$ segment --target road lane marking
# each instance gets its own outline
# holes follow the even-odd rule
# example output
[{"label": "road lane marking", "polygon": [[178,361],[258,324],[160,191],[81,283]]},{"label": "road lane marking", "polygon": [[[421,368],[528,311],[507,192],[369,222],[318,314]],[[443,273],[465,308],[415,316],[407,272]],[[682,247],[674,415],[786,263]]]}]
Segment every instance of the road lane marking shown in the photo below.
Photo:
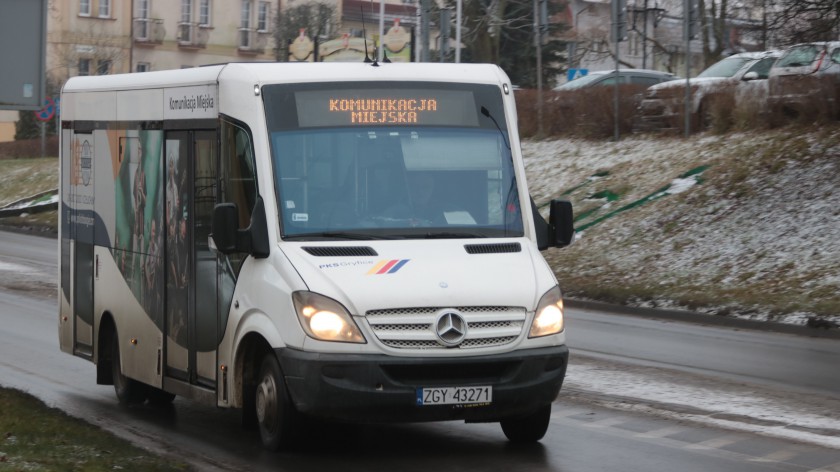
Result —
[{"label": "road lane marking", "polygon": [[634,437],[643,438],[651,438],[649,439],[663,438],[670,435],[685,431],[687,429],[683,426],[673,426],[669,427],[666,427],[644,433],[638,433],[634,435]]},{"label": "road lane marking", "polygon": [[783,449],[763,456],[757,457],[752,458],[751,460],[757,462],[784,462],[789,460],[801,454],[801,452],[789,449]]},{"label": "road lane marking", "polygon": [[686,445],[686,449],[718,449],[740,441],[744,439],[744,436],[738,435],[727,435],[720,437],[711,439],[698,443]]},{"label": "road lane marking", "polygon": [[596,428],[606,428],[610,427],[626,422],[628,418],[620,417],[612,417],[587,423],[583,423],[584,426]]}]

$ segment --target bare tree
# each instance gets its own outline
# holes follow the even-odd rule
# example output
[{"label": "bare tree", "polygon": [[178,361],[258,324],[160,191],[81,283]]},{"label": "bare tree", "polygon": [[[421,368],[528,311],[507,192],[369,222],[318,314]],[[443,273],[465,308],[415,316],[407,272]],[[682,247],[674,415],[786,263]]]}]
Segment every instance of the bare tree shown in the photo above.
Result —
[{"label": "bare tree", "polygon": [[[114,36],[106,32],[96,24],[92,24],[83,32],[65,32],[57,42],[52,42],[48,45],[50,53],[48,62],[51,66],[47,72],[50,78],[58,84],[62,84],[70,77],[82,74],[96,75],[109,74],[117,70],[123,69],[123,62],[128,60],[130,45],[130,37]],[[88,70],[81,70],[83,62],[89,66]]]},{"label": "bare tree", "polygon": [[464,0],[463,5],[463,13],[465,24],[462,40],[470,54],[472,62],[498,63],[501,33],[501,29],[505,21],[503,15],[509,0]]},{"label": "bare tree", "polygon": [[[107,23],[95,22],[89,24],[85,31],[58,31],[56,35],[51,34],[47,47],[48,59],[47,82],[58,91],[67,79],[81,73],[95,74],[110,73],[127,69],[123,67],[128,60],[131,47],[131,39],[127,33],[104,27]],[[59,0],[50,0],[48,4],[48,14],[57,24],[61,24],[62,9],[59,5]],[[91,67],[86,71],[79,71],[84,60]]]},{"label": "bare tree", "polygon": [[703,52],[703,69],[709,66],[720,60],[725,51],[729,49],[728,31],[730,16],[728,0],[699,0],[700,20],[701,39]]},{"label": "bare tree", "polygon": [[782,45],[814,41],[837,40],[840,27],[840,3],[836,0],[762,0],[762,6],[766,11],[768,33],[777,38]]}]

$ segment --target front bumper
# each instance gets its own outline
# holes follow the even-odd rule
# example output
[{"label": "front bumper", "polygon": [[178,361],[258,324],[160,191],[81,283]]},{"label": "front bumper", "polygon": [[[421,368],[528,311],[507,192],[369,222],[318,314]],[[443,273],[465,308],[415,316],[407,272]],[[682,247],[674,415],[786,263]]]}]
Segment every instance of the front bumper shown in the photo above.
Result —
[{"label": "front bumper", "polygon": [[[527,415],[552,402],[559,392],[565,375],[568,359],[568,347],[564,346],[524,350],[498,355],[457,358],[409,358],[380,355],[320,354],[285,348],[276,350],[291,398],[297,409],[303,413],[322,418],[358,422],[407,422],[461,420],[481,422]],[[416,404],[417,389],[427,387],[461,387],[491,385],[493,389],[493,400],[491,404],[460,406],[456,405],[420,406]]]}]

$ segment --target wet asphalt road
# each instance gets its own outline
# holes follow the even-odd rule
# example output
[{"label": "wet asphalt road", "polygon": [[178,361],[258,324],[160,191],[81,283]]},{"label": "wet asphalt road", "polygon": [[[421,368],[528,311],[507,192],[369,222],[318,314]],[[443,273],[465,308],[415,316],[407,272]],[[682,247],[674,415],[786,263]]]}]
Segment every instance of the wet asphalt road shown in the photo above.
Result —
[{"label": "wet asphalt road", "polygon": [[[295,453],[270,454],[259,449],[256,433],[241,430],[238,413],[204,406],[177,398],[172,408],[119,407],[111,387],[95,385],[94,365],[58,351],[56,297],[38,281],[55,268],[55,241],[0,232],[0,385],[25,390],[56,406],[159,453],[184,459],[200,470],[454,470],[647,471],[840,471],[840,450],[825,448],[702,426],[679,420],[610,409],[591,403],[581,392],[563,392],[555,403],[550,430],[541,444],[516,448],[507,443],[498,425],[451,423],[403,425],[319,425],[305,448]],[[695,371],[765,384],[789,384],[782,369],[762,369],[749,363],[753,354],[733,357],[724,353],[730,343],[740,352],[753,352],[762,365],[782,362],[771,356],[787,357],[803,389],[836,395],[837,370],[807,372],[824,363],[824,355],[837,361],[836,342],[810,344],[809,337],[783,343],[776,338],[718,328],[701,327],[581,311],[572,315],[569,324],[572,352],[670,369]],[[668,352],[664,359],[658,349]]]}]

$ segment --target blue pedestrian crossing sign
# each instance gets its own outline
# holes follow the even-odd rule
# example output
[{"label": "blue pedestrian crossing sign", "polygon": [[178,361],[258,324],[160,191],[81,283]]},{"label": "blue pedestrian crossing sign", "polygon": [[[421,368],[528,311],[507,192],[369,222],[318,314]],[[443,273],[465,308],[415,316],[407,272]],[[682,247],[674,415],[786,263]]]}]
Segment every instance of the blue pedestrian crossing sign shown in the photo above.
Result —
[{"label": "blue pedestrian crossing sign", "polygon": [[571,68],[573,69],[568,69],[567,74],[567,80],[570,81],[580,77],[588,75],[588,69],[582,68]]}]

